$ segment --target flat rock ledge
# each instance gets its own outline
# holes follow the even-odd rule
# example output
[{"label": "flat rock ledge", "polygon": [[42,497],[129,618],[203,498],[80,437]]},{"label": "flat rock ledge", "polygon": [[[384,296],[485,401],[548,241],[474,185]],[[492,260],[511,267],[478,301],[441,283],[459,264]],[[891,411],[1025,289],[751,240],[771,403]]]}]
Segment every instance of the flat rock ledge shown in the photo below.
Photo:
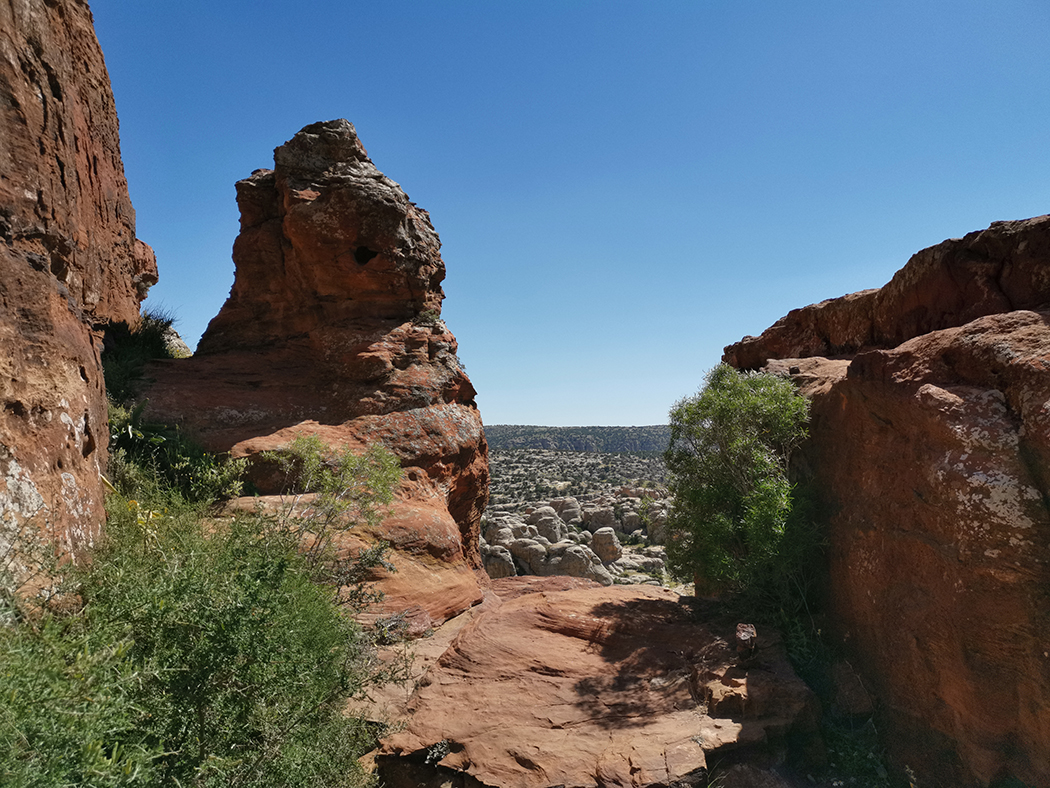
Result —
[{"label": "flat rock ledge", "polygon": [[[734,641],[735,622],[697,615],[692,599],[653,586],[603,586],[577,578],[512,577],[495,580],[484,604],[447,625],[456,633],[436,659],[447,637],[439,628],[429,649],[432,663],[418,672],[415,687],[401,708],[400,730],[383,741],[373,756],[375,767],[388,788],[450,785],[501,788],[538,788],[545,786],[680,786],[705,784],[709,756],[731,750],[755,754],[763,763],[783,762],[791,740],[795,757],[820,759],[824,750],[818,736],[819,705],[813,693],[792,671],[778,636],[762,636],[756,654],[740,664]],[[387,720],[399,718],[386,706]]]}]

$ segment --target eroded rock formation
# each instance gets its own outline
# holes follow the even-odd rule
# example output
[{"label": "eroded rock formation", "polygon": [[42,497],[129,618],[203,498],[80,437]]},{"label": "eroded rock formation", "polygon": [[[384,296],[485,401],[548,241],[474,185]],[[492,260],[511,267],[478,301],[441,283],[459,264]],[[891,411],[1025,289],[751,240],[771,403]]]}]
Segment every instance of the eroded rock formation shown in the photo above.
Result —
[{"label": "eroded rock formation", "polygon": [[0,554],[13,534],[28,523],[54,533],[66,549],[75,551],[91,540],[104,518],[100,473],[108,442],[106,405],[100,357],[102,327],[111,322],[136,322],[140,302],[157,277],[153,251],[135,238],[135,221],[120,156],[117,119],[110,84],[87,4],[78,0],[19,0],[0,5],[0,349]]},{"label": "eroded rock formation", "polygon": [[[382,580],[389,610],[413,610],[417,627],[425,628],[480,600],[479,527],[488,494],[487,448],[472,386],[456,355],[458,343],[439,317],[445,268],[439,253],[440,243],[426,212],[411,203],[398,185],[375,169],[350,122],[339,120],[309,125],[275,151],[275,170],[260,170],[236,185],[242,230],[234,245],[235,281],[228,301],[210,324],[193,358],[160,363],[151,372],[156,382],[148,392],[150,417],[183,426],[209,449],[244,457],[279,448],[300,434],[317,435],[329,445],[359,447],[380,441],[399,456],[407,473],[393,514],[372,537],[392,542],[397,573]],[[278,492],[263,474],[253,478],[261,493]]]},{"label": "eroded rock formation", "polygon": [[812,401],[811,433],[801,464],[827,502],[831,616],[846,648],[881,704],[882,726],[897,764],[913,769],[923,786],[985,786],[1011,776],[1029,785],[1050,784],[1050,662],[1046,640],[1050,618],[1050,386],[1050,216],[1003,223],[918,253],[886,287],[794,311],[759,337],[726,348],[726,361],[792,374]]}]

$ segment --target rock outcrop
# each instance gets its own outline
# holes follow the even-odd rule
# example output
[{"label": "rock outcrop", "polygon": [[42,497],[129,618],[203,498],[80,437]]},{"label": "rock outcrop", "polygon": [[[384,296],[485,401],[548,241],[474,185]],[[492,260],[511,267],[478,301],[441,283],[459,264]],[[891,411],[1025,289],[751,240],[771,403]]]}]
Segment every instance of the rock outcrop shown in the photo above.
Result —
[{"label": "rock outcrop", "polygon": [[[803,449],[799,470],[825,498],[830,558],[829,597],[833,622],[851,659],[880,703],[884,733],[898,766],[910,766],[924,786],[986,786],[1011,777],[1030,785],[1050,784],[1050,665],[1046,637],[1050,613],[1050,381],[1050,217],[995,224],[987,230],[919,252],[884,289],[797,310],[764,334],[726,349],[726,360],[748,367],[768,362],[766,369],[792,375],[812,401],[811,437]],[[822,353],[851,354],[828,360]]]},{"label": "rock outcrop", "polygon": [[708,757],[730,750],[783,757],[786,737],[794,737],[802,757],[821,757],[822,749],[814,735],[820,716],[815,696],[793,673],[776,638],[772,636],[748,668],[739,664],[732,640],[732,623],[703,617],[668,590],[642,586],[600,588],[579,579],[519,577],[493,581],[494,594],[418,683],[409,703],[404,729],[384,741],[375,761],[383,782],[391,787],[452,785],[527,788],[546,786],[679,786],[707,784]]},{"label": "rock outcrop", "polygon": [[90,542],[104,519],[100,470],[104,465],[108,440],[105,392],[100,358],[102,329],[111,322],[136,323],[140,303],[157,277],[153,252],[135,237],[135,222],[120,155],[117,118],[108,76],[87,4],[81,0],[20,0],[0,5],[0,348],[0,554],[15,533],[29,524],[55,534],[63,548],[74,553]]},{"label": "rock outcrop", "polygon": [[907,340],[935,330],[959,326],[982,316],[1042,307],[1050,302],[1050,215],[1025,220],[996,222],[985,230],[972,232],[961,239],[950,239],[916,253],[884,288],[863,291],[794,310],[757,337],[746,337],[725,349],[725,361],[740,369],[759,369],[770,359],[821,356],[853,355],[861,349],[892,348]]},{"label": "rock outcrop", "polygon": [[[479,528],[488,493],[487,448],[472,386],[456,355],[458,343],[439,317],[445,268],[439,253],[440,243],[426,212],[409,201],[402,189],[373,166],[349,121],[339,120],[309,125],[275,151],[275,170],[260,170],[236,185],[242,229],[234,245],[235,280],[229,299],[210,324],[193,358],[158,363],[153,369],[147,416],[183,427],[209,449],[242,457],[282,447],[298,434],[316,435],[330,445],[357,448],[380,441],[400,457],[406,475],[393,513],[374,534],[358,534],[392,543],[397,573],[381,581],[389,610],[413,610],[416,624],[424,629],[480,600]],[[263,473],[253,479],[261,493],[279,492]]]}]

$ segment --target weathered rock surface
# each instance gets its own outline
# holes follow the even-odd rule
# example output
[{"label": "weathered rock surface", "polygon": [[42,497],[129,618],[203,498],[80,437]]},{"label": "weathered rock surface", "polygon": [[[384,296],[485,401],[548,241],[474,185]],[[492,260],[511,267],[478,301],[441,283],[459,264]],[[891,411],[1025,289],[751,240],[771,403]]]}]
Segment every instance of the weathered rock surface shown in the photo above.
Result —
[{"label": "weathered rock surface", "polygon": [[[156,364],[150,373],[157,380],[148,394],[150,417],[183,426],[209,449],[246,457],[281,447],[300,434],[316,435],[331,445],[359,448],[378,440],[399,455],[406,473],[394,512],[371,537],[392,542],[397,573],[381,580],[389,610],[411,609],[438,622],[482,598],[476,571],[480,571],[479,528],[488,493],[487,449],[474,391],[456,356],[457,342],[439,317],[445,268],[439,253],[440,243],[426,212],[412,204],[398,185],[374,168],[350,123],[340,120],[309,125],[275,151],[275,170],[261,170],[237,184],[242,230],[234,245],[235,281],[228,301],[209,326],[194,357]],[[261,492],[277,492],[261,470],[254,479]]]},{"label": "weathered rock surface", "polygon": [[[697,623],[694,612],[671,591],[648,587],[573,587],[567,578],[509,578],[492,583],[498,599],[473,617],[431,669],[422,676],[408,706],[404,729],[384,742],[375,760],[382,779],[393,788],[447,784],[509,788],[548,786],[655,786],[704,784],[709,754],[750,747],[765,751],[782,747],[785,735],[812,736],[819,717],[814,696],[793,674],[774,636],[748,668],[738,666],[727,622]],[[730,699],[714,710],[709,699],[716,694]]]},{"label": "weathered rock surface", "polygon": [[75,0],[20,0],[0,5],[0,348],[0,552],[12,532],[28,521],[55,533],[64,547],[74,552],[92,540],[104,518],[99,470],[104,464],[108,440],[106,403],[100,358],[102,329],[110,322],[137,322],[139,304],[157,278],[153,251],[135,238],[135,221],[120,156],[117,118],[108,76],[86,3]]},{"label": "weathered rock surface", "polygon": [[[786,358],[769,362],[767,369],[794,376],[812,402],[811,436],[802,453],[801,474],[811,477],[827,502],[832,620],[861,678],[879,705],[894,762],[911,767],[923,786],[985,786],[1011,776],[1029,785],[1050,784],[1050,659],[1046,642],[1050,603],[1050,379],[1050,312],[1014,308],[1050,301],[1049,221],[1044,218],[996,224],[988,230],[920,252],[872,303],[911,305],[895,308],[902,327],[893,329],[887,309],[877,324],[883,341],[912,336],[889,349],[863,349],[851,358]],[[928,325],[961,324],[924,332]]]}]

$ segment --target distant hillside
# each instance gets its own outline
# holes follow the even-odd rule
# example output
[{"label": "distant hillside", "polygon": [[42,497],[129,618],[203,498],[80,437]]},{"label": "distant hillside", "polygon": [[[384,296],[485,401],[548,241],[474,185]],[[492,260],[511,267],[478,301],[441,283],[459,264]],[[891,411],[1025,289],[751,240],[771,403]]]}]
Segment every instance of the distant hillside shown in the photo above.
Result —
[{"label": "distant hillside", "polygon": [[616,426],[558,427],[512,425],[487,425],[484,430],[490,449],[497,451],[519,449],[542,449],[568,451],[616,453],[621,452],[642,452],[661,453],[667,448],[670,432],[668,425],[625,427]]}]

